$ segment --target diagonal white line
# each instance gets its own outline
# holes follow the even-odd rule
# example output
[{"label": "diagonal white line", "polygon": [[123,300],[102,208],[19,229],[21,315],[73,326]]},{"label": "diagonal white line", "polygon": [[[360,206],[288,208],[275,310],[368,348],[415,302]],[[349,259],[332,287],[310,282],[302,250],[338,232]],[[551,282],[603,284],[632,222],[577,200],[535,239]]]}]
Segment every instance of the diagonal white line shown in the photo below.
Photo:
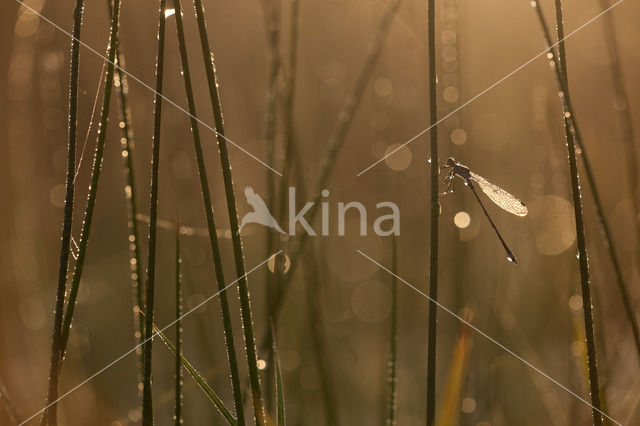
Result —
[{"label": "diagonal white line", "polygon": [[397,147],[392,151],[376,161],[358,173],[356,177],[360,176],[380,163],[393,154],[429,131],[443,121],[447,119],[479,98],[533,62],[540,57],[544,55],[551,49],[574,35],[581,30],[595,21],[602,16],[621,4],[624,0],[620,0],[587,21],[576,29],[568,34],[563,38],[559,40],[551,46],[546,48],[542,51],[494,83],[453,110],[437,121]]},{"label": "diagonal white line", "polygon": [[355,250],[361,255],[402,282],[409,287],[414,290],[463,323],[496,345],[516,358],[524,364],[537,372],[573,396],[601,414],[605,417],[618,425],[623,425],[602,411],[592,406],[589,402],[549,375],[536,367],[531,363],[514,352],[504,345],[481,330],[469,322],[435,300],[422,291],[417,288],[361,251]]},{"label": "diagonal white line", "polygon": [[[123,359],[157,335],[155,330],[151,337],[141,342],[90,376],[86,379],[69,390],[54,401],[48,404],[40,410],[21,422],[18,426],[23,426],[51,406],[55,404],[75,391]],[[248,275],[268,262],[273,257],[283,252],[280,249],[279,251],[270,256],[247,272],[242,276],[238,278],[223,288],[207,298],[194,307],[179,317],[162,328],[160,331],[163,332],[210,301]]]},{"label": "diagonal white line", "polygon": [[[129,77],[150,91],[159,96],[165,101],[196,121],[240,150],[282,178],[282,173],[278,171],[224,135],[221,134],[214,128],[197,117],[193,115],[173,101],[162,94],[157,93],[152,87],[118,65],[110,62],[106,57],[84,42],[80,40],[75,40],[80,44],[96,55],[109,63],[121,71]],[[74,39],[73,35],[31,7],[27,5],[21,0],[15,0],[24,7],[72,39]]]}]

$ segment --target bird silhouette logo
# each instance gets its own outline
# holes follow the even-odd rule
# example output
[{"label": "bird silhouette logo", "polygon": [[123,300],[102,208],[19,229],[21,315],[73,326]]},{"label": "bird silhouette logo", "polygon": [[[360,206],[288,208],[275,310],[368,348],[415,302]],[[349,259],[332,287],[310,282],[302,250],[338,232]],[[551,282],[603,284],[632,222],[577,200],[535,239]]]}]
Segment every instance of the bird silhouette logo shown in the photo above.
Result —
[{"label": "bird silhouette logo", "polygon": [[283,234],[285,234],[284,230],[279,225],[269,210],[263,199],[255,192],[251,186],[247,186],[244,191],[247,202],[253,207],[253,211],[249,212],[242,218],[238,233],[240,233],[243,227],[251,223],[257,223],[273,229]]}]

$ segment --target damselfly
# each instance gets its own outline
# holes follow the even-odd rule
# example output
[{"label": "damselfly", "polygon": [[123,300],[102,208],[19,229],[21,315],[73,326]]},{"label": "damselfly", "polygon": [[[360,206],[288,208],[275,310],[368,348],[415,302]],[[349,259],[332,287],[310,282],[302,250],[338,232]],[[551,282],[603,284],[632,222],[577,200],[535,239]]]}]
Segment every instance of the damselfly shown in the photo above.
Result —
[{"label": "damselfly", "polygon": [[482,177],[474,173],[467,167],[456,161],[454,158],[450,157],[442,167],[450,169],[447,175],[444,179],[444,183],[448,185],[445,193],[453,192],[454,176],[462,178],[466,186],[470,188],[502,244],[507,254],[507,260],[517,263],[516,257],[505,242],[482,202],[475,188],[474,181],[480,188],[493,202],[504,210],[518,216],[526,216],[528,212],[527,207],[518,199],[498,186],[491,183]]}]

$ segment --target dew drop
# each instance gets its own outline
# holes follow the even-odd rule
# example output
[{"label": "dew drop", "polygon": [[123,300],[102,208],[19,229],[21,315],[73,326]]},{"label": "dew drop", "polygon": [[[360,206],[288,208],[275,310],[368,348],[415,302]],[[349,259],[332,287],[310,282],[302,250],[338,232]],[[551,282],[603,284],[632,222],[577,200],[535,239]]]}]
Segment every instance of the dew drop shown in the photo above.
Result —
[{"label": "dew drop", "polygon": [[175,10],[174,8],[170,8],[165,10],[165,19],[169,17],[174,15],[175,14]]}]

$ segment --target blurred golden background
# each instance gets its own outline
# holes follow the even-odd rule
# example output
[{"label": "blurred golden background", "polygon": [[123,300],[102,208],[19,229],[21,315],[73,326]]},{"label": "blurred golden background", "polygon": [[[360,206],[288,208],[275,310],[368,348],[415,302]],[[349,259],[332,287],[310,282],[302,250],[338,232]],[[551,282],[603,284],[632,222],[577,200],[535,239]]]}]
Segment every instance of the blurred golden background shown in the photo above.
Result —
[{"label": "blurred golden background", "polygon": [[[588,401],[575,225],[561,110],[554,77],[543,54],[471,102],[465,103],[545,50],[540,26],[528,1],[469,2],[447,0],[436,2],[438,117],[453,113],[439,124],[440,163],[452,156],[527,203],[529,215],[521,219],[485,203],[519,262],[511,265],[471,192],[458,182],[454,193],[441,197],[439,302]],[[378,202],[391,201],[400,206],[401,226],[397,242],[397,275],[426,293],[428,286],[429,230],[429,149],[427,132],[362,175],[357,174],[429,126],[426,2],[403,0],[392,19],[329,178],[330,235],[310,238],[276,324],[289,424],[382,424],[385,418],[392,276],[355,251],[361,251],[391,269],[393,240],[371,232]],[[5,0],[0,19],[0,389],[0,424],[14,424],[41,410],[46,392],[64,196],[70,37],[13,0]],[[640,121],[639,3],[626,1],[569,37],[566,44],[572,99],[633,308],[640,304],[639,231],[634,195],[639,182],[629,182],[629,168],[635,161],[625,149],[625,124],[636,130]],[[361,74],[366,52],[392,1],[300,1],[292,139],[298,159],[292,185],[307,189],[298,207],[311,200],[330,138],[341,121],[341,109]],[[437,380],[438,419],[455,412],[452,425],[590,424],[590,407],[444,311],[438,313]],[[60,389],[64,393],[135,345],[120,134],[114,93],[96,212]],[[266,10],[277,9],[282,66],[277,80],[275,169],[283,171],[291,1],[206,2],[210,42],[214,49],[227,137],[261,160],[271,159],[266,135],[270,60]],[[185,311],[217,291],[208,242],[188,115],[165,102],[162,124],[159,218],[168,223],[159,236],[155,320],[160,327],[174,318],[173,226],[178,218],[196,233],[182,236]],[[608,414],[624,424],[640,424],[639,358],[586,181],[581,174],[601,384]],[[118,426],[140,423],[136,356],[131,354],[59,402],[61,424]],[[425,409],[428,299],[398,282],[398,425],[416,425],[424,423]],[[104,79],[103,59],[83,46],[80,63],[78,155],[87,141],[77,176],[73,236],[78,239],[91,168]],[[184,353],[226,402],[232,403],[218,300],[184,318]],[[128,74],[153,87],[158,2],[123,2],[119,38]],[[153,92],[129,77],[139,212],[147,216],[153,114]],[[154,394],[156,425],[172,424],[173,356],[158,339],[154,346]],[[240,217],[251,210],[242,193],[246,185],[267,195],[270,170],[237,148],[229,146]],[[187,42],[200,120],[213,125],[192,3],[183,2]],[[218,228],[230,228],[214,133],[201,126]],[[164,96],[186,109],[174,18],[168,17]],[[110,31],[107,1],[87,3],[81,40],[104,56]],[[223,419],[190,378],[185,378],[185,425],[222,424]],[[266,266],[248,275],[257,340],[268,332]],[[242,233],[247,270],[269,258],[265,242],[272,231],[252,224]],[[74,0],[30,0],[25,3],[70,33]],[[600,13],[606,1],[563,1],[567,35]],[[359,201],[368,208],[368,236],[360,236],[357,220],[347,223],[346,236],[337,236],[337,203]],[[246,374],[237,291],[229,289],[241,373]],[[220,239],[227,280],[235,278],[229,233]],[[146,260],[147,221],[140,220],[141,250]],[[542,1],[549,24],[554,29],[554,2]],[[265,387],[274,380],[266,368],[262,380]],[[288,250],[287,241],[277,240],[274,248]]]}]

